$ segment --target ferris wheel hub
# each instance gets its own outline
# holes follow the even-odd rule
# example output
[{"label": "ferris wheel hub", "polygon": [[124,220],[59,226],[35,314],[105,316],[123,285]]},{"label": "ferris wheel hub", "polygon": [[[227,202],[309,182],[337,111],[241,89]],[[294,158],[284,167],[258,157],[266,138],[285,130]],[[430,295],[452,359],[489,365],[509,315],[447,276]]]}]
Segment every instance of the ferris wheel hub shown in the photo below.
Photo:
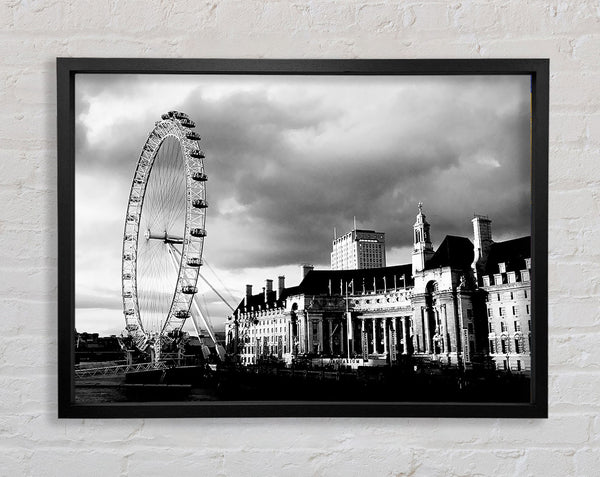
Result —
[{"label": "ferris wheel hub", "polygon": [[154,233],[149,229],[147,229],[144,234],[145,240],[160,240],[167,244],[183,244],[184,239],[180,236],[172,235],[168,234],[167,231],[160,233]]}]

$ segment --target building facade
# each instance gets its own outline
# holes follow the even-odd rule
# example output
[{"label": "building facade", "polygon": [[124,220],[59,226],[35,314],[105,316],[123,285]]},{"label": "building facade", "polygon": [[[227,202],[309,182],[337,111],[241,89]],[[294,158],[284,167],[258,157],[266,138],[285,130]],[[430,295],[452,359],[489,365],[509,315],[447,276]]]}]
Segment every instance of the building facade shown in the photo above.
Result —
[{"label": "building facade", "polygon": [[334,238],[332,245],[331,260],[331,270],[337,270],[380,268],[386,266],[385,240],[385,233],[369,230],[360,230],[356,228],[346,234],[339,237]]},{"label": "building facade", "polygon": [[304,266],[302,282],[297,286],[286,288],[284,278],[280,276],[277,289],[273,289],[271,280],[267,280],[262,293],[254,294],[248,285],[246,295],[226,324],[227,350],[246,366],[268,359],[290,362],[299,357],[333,361],[354,366],[394,365],[408,359],[417,366],[435,362],[441,365],[468,368],[483,366],[526,373],[530,368],[530,268],[529,237],[496,243],[491,239],[491,220],[477,215],[473,220],[473,242],[466,237],[446,236],[436,251],[432,246],[429,225],[420,206],[414,227],[412,263],[388,267],[330,270],[317,270]]}]

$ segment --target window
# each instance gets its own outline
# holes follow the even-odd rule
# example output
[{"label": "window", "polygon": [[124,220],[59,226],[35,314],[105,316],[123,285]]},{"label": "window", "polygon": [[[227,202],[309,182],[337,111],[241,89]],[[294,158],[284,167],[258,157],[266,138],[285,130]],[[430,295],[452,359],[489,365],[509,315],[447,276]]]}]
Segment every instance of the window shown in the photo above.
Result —
[{"label": "window", "polygon": [[507,340],[506,338],[502,338],[501,341],[501,345],[502,353],[505,354],[508,352]]},{"label": "window", "polygon": [[529,305],[526,305],[526,312],[529,316],[530,312],[530,308]]},{"label": "window", "polygon": [[495,354],[496,352],[495,348],[495,344],[494,340],[489,340],[489,351],[491,354]]},{"label": "window", "polygon": [[492,323],[488,323],[488,328],[490,333],[493,333],[494,331],[493,325]]},{"label": "window", "polygon": [[505,371],[509,368],[507,366],[507,362],[505,359],[503,362],[503,366]]},{"label": "window", "polygon": [[514,321],[514,331],[517,332],[521,331],[521,329],[519,321]]},{"label": "window", "polygon": [[503,307],[500,307],[499,310],[499,316],[505,316],[505,311]]},{"label": "window", "polygon": [[466,311],[466,314],[468,319],[472,319],[473,315],[472,309],[468,308]]},{"label": "window", "polygon": [[513,292],[510,292],[510,300],[513,300],[514,298],[514,296]]},{"label": "window", "polygon": [[468,323],[468,332],[471,334],[473,334],[473,325],[472,323]]},{"label": "window", "polygon": [[501,324],[501,332],[505,332],[507,331],[506,326],[507,325],[503,322],[499,323]]},{"label": "window", "polygon": [[483,286],[485,287],[489,287],[490,285],[490,277],[486,275],[487,276],[483,276]]},{"label": "window", "polygon": [[527,298],[528,298],[528,291],[526,290],[524,290],[524,297]]},{"label": "window", "polygon": [[487,311],[488,313],[488,317],[492,317],[492,309],[490,308],[489,307]]},{"label": "window", "polygon": [[499,293],[495,294],[497,295],[497,301],[500,301],[501,297],[500,299],[500,294]]},{"label": "window", "polygon": [[521,361],[519,360],[517,360],[517,370],[520,371],[521,371]]},{"label": "window", "polygon": [[528,330],[531,331],[531,320],[528,320]]},{"label": "window", "polygon": [[517,315],[517,306],[512,306],[512,315],[515,316]]},{"label": "window", "polygon": [[521,352],[520,347],[520,342],[518,338],[515,338],[514,342],[515,346],[515,353],[519,353]]},{"label": "window", "polygon": [[502,273],[506,273],[506,264],[504,263],[499,263],[499,272]]}]

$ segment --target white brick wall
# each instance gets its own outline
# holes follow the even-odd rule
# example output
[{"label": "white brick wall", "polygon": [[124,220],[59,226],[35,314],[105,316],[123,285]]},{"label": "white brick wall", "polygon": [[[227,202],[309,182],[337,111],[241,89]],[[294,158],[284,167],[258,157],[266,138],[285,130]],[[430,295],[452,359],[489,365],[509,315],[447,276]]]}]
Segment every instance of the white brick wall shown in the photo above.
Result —
[{"label": "white brick wall", "polygon": [[[71,0],[65,1],[4,0],[0,6],[0,241],[0,315],[2,319],[0,353],[0,476],[218,475],[223,476],[402,475],[425,476],[598,475],[600,467],[600,313],[600,220],[600,4],[596,1],[513,0],[443,1],[294,0],[168,1]],[[550,194],[550,390],[550,419],[542,421],[517,420],[361,419],[247,419],[155,421],[56,420],[56,210],[55,56],[407,58],[452,57],[551,57]]]}]

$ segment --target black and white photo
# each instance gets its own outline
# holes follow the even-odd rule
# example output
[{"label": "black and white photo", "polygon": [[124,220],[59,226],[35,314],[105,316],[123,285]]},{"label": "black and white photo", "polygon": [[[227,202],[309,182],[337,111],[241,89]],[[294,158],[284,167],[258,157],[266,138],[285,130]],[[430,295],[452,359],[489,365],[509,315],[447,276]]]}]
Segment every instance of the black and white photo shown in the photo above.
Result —
[{"label": "black and white photo", "polygon": [[535,168],[544,158],[533,159],[534,148],[547,132],[536,120],[536,74],[512,71],[390,74],[261,72],[146,73],[126,70],[122,72],[87,71],[74,74],[73,117],[73,320],[71,348],[71,406],[166,406],[184,403],[188,410],[224,404],[326,403],[421,406],[459,405],[470,416],[469,406],[526,406],[536,402],[535,383],[545,365],[535,360],[536,330],[545,330],[545,315],[536,309],[535,290],[543,290],[546,279],[535,273],[541,246],[532,232]]}]

